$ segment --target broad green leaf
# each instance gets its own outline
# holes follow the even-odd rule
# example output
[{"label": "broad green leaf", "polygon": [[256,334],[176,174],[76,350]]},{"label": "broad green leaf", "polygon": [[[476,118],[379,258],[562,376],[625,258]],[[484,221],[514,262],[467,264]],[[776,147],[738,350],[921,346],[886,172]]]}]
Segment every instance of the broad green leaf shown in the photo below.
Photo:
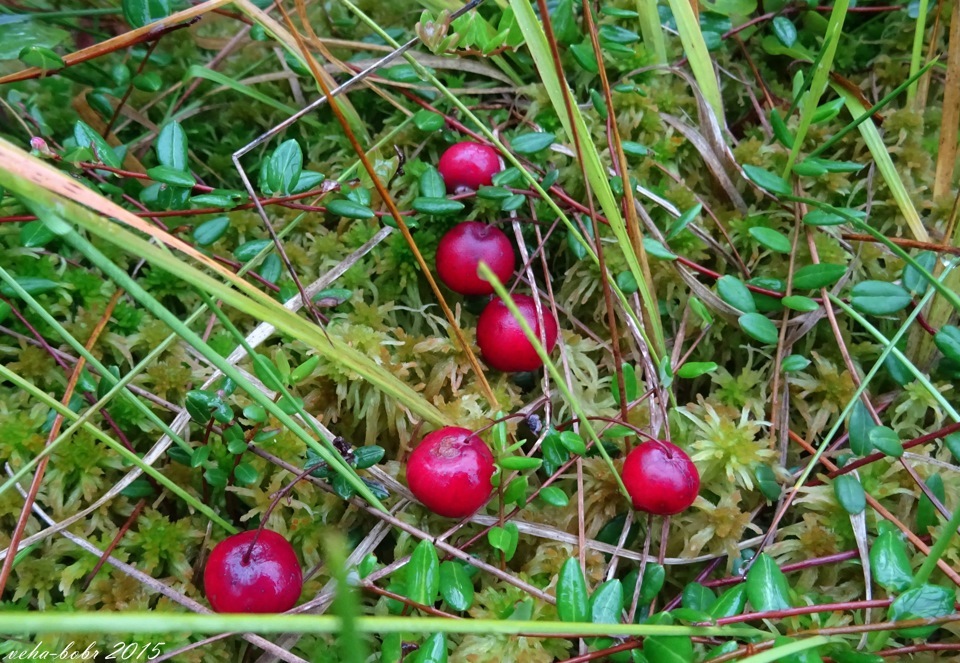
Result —
[{"label": "broad green leaf", "polygon": [[621,613],[624,607],[624,596],[623,587],[620,580],[613,579],[603,583],[597,587],[589,601],[590,621],[594,623],[601,623],[616,624],[620,623]]},{"label": "broad green leaf", "polygon": [[47,226],[43,221],[35,220],[23,224],[20,229],[19,236],[19,245],[25,248],[38,248],[44,246],[57,236]]},{"label": "broad green leaf", "polygon": [[772,26],[774,33],[783,45],[787,47],[792,47],[797,38],[797,31],[792,21],[784,16],[776,16],[772,22]]},{"label": "broad green leaf", "polygon": [[648,663],[693,663],[693,646],[691,638],[674,636],[651,636],[644,639],[643,653]]},{"label": "broad green leaf", "polygon": [[746,588],[747,596],[753,609],[760,612],[790,609],[791,605],[788,581],[771,556],[760,552],[747,574],[746,581]]},{"label": "broad green leaf", "polygon": [[720,619],[741,614],[746,606],[747,598],[747,592],[745,583],[740,583],[726,590],[718,597],[709,610],[711,617],[715,619]]},{"label": "broad green leaf", "polygon": [[875,426],[869,411],[862,400],[858,399],[849,414],[848,425],[849,442],[851,450],[856,456],[865,456],[872,452],[873,448],[873,444],[870,438],[870,432]]},{"label": "broad green leaf", "polygon": [[866,506],[866,500],[864,491],[862,486],[857,478],[851,474],[844,474],[835,478],[833,482],[834,493],[841,506],[849,513],[853,515],[859,514],[863,512]]},{"label": "broad green leaf", "polygon": [[385,454],[385,449],[377,445],[369,445],[360,447],[354,450],[354,464],[357,469],[366,469],[375,465],[381,461]]},{"label": "broad green leaf", "polygon": [[[922,272],[910,264],[907,264],[902,273],[902,283],[905,288],[916,295],[921,295],[925,293],[928,286],[929,282]],[[935,267],[937,259],[936,253],[930,251],[926,251],[918,254],[915,258],[916,262],[928,272],[932,273]]]},{"label": "broad green leaf", "polygon": [[[60,284],[49,279],[37,277],[13,277],[18,284],[27,294],[34,295],[39,295],[56,289]],[[19,298],[19,294],[11,287],[6,282],[0,285],[0,293],[11,298],[15,297]]]},{"label": "broad green leaf", "polygon": [[799,295],[793,295],[782,298],[782,304],[788,308],[801,312],[811,312],[819,309],[820,305],[813,299]]},{"label": "broad green leaf", "polygon": [[643,237],[643,245],[646,252],[653,257],[664,260],[672,261],[677,259],[677,256],[660,242],[650,237]]},{"label": "broad green leaf", "polygon": [[242,244],[234,250],[234,256],[242,263],[250,261],[266,248],[273,245],[272,239],[259,239],[257,240],[251,240]]},{"label": "broad green leaf", "polygon": [[[525,502],[526,495],[528,487],[528,478],[522,474],[521,476],[514,478],[503,492],[503,502],[506,504],[515,504],[522,507]],[[500,548],[506,551],[508,549]]]},{"label": "broad green leaf", "polygon": [[708,613],[717,599],[715,593],[710,589],[696,582],[691,582],[686,585],[682,592],[682,607],[689,609]]},{"label": "broad green leaf", "polygon": [[52,71],[64,67],[64,61],[57,53],[50,49],[42,46],[33,45],[24,47],[19,54],[19,60],[25,64],[32,67],[36,67],[44,71]]},{"label": "broad green leaf", "polygon": [[430,636],[421,644],[415,655],[415,660],[411,663],[446,663],[448,659],[446,636],[444,633],[438,633]]},{"label": "broad green leaf", "polygon": [[833,284],[841,278],[848,268],[844,265],[825,263],[814,265],[808,265],[799,269],[794,273],[793,286],[795,290],[811,290],[823,288]]},{"label": "broad green leaf", "polygon": [[[925,584],[909,590],[900,595],[889,608],[888,617],[889,621],[900,621],[919,618],[933,618],[946,616],[954,612],[954,603],[956,599],[956,591],[938,585]],[[896,632],[905,638],[926,638],[938,629],[938,625],[900,629]]]},{"label": "broad green leaf", "polygon": [[898,458],[903,455],[904,450],[898,434],[891,428],[884,426],[876,426],[869,431],[869,439],[873,447],[886,455]]},{"label": "broad green leaf", "polygon": [[899,531],[892,531],[888,529],[880,533],[871,547],[869,555],[872,575],[875,582],[888,591],[893,592],[901,592],[908,589],[913,579],[913,574],[905,546]]},{"label": "broad green leaf", "polygon": [[960,328],[952,325],[945,325],[934,335],[934,341],[937,347],[945,357],[955,362],[960,363]]},{"label": "broad green leaf", "polygon": [[640,36],[636,33],[619,26],[610,24],[605,24],[600,26],[598,33],[600,38],[605,41],[615,44],[631,44],[640,40]]},{"label": "broad green leaf", "polygon": [[188,172],[179,170],[166,166],[158,166],[147,170],[147,175],[154,181],[173,186],[192,188],[196,183],[194,177]]},{"label": "broad green leaf", "polygon": [[171,11],[169,0],[122,0],[121,4],[124,17],[128,24],[133,28],[139,28],[164,18],[170,15]]},{"label": "broad green leaf", "polygon": [[436,600],[440,584],[440,567],[437,552],[432,542],[428,540],[422,540],[415,548],[406,569],[407,589],[407,597],[416,603],[429,606],[433,605]]},{"label": "broad green leaf", "polygon": [[[927,497],[925,493],[921,493],[917,509],[916,517],[918,534],[923,535],[928,534],[929,528],[936,526],[938,519],[937,511],[932,501]],[[925,481],[926,486],[937,499],[943,504],[945,500],[945,490],[943,480],[939,474],[931,474],[929,478]]]},{"label": "broad green leaf", "polygon": [[749,233],[759,244],[772,251],[785,254],[790,252],[791,248],[791,243],[788,237],[770,228],[760,226],[756,226],[749,229]]},{"label": "broad green leaf", "polygon": [[716,370],[719,366],[714,362],[687,362],[675,371],[677,377],[688,379],[694,378]]},{"label": "broad green leaf", "polygon": [[267,173],[267,182],[271,193],[275,195],[290,195],[298,182],[302,171],[303,161],[303,153],[298,141],[294,139],[289,139],[277,147],[268,160]]},{"label": "broad green leaf", "polygon": [[428,198],[443,198],[446,193],[446,188],[444,182],[437,169],[433,166],[428,164],[425,168],[419,179],[419,184],[420,196]]},{"label": "broad green leaf", "polygon": [[445,120],[443,116],[435,112],[424,109],[414,114],[414,123],[420,131],[432,132],[440,130],[445,125]]},{"label": "broad green leaf", "polygon": [[515,554],[519,539],[519,531],[516,524],[508,521],[503,527],[493,527],[488,533],[488,541],[492,547],[503,552],[506,560],[509,561]]},{"label": "broad green leaf", "polygon": [[465,205],[461,202],[443,197],[419,197],[413,200],[411,205],[413,209],[421,213],[436,216],[446,216],[456,214],[464,209]]},{"label": "broad green leaf", "polygon": [[552,485],[542,489],[538,495],[539,498],[551,506],[562,507],[566,506],[569,502],[569,497],[559,488]]},{"label": "broad green leaf", "polygon": [[586,454],[586,446],[582,438],[573,431],[564,431],[559,434],[559,441],[567,450],[574,454],[581,455]]},{"label": "broad green leaf", "polygon": [[368,219],[376,217],[374,212],[368,207],[347,199],[338,199],[327,202],[327,211],[332,214],[346,218],[359,219]]},{"label": "broad green leaf", "polygon": [[440,564],[439,573],[440,593],[446,603],[455,611],[466,611],[472,607],[474,600],[474,587],[473,582],[467,573],[462,562],[458,561],[445,561]]},{"label": "broad green leaf", "polygon": [[234,476],[238,484],[243,485],[252,485],[258,482],[259,478],[259,475],[256,469],[250,464],[245,462],[240,462],[234,469]]},{"label": "broad green leaf", "polygon": [[209,220],[201,224],[194,229],[193,236],[194,242],[200,246],[208,246],[221,238],[230,227],[230,219],[225,216],[220,216]]},{"label": "broad green leaf", "polygon": [[549,147],[555,141],[555,134],[547,132],[532,132],[519,135],[513,138],[510,143],[511,150],[515,153],[525,155],[533,154]]},{"label": "broad green leaf", "polygon": [[569,558],[561,568],[556,589],[557,609],[560,620],[568,622],[588,622],[590,617],[587,590],[582,571],[576,558]]},{"label": "broad green leaf", "polygon": [[802,370],[808,366],[811,362],[809,359],[799,354],[792,354],[783,359],[782,366],[783,372],[794,372]]},{"label": "broad green leaf", "polygon": [[740,316],[738,321],[740,326],[743,331],[756,340],[766,344],[776,344],[778,340],[779,336],[778,330],[773,322],[763,315],[759,313],[752,312]]},{"label": "broad green leaf", "polygon": [[[775,137],[781,144],[789,149],[793,147],[794,143],[794,137],[785,122],[778,109],[775,107],[770,109],[769,116],[770,123]],[[802,163],[794,166],[794,172],[800,173],[796,170]],[[826,171],[819,170],[816,174],[821,174]]]},{"label": "broad green leaf", "polygon": [[751,292],[743,282],[735,277],[728,275],[724,275],[717,281],[717,290],[720,297],[727,303],[744,313],[752,313],[756,312],[756,306]]},{"label": "broad green leaf", "polygon": [[137,75],[132,80],[132,85],[138,90],[146,92],[158,92],[163,86],[163,79],[156,71],[148,71]]},{"label": "broad green leaf", "polygon": [[781,177],[769,171],[759,167],[747,164],[743,166],[743,170],[746,176],[755,184],[761,188],[771,193],[783,195],[792,195],[792,189],[789,183]]},{"label": "broad green leaf", "polygon": [[765,464],[760,464],[755,467],[754,474],[758,486],[761,492],[768,500],[773,501],[779,499],[782,491],[780,485],[772,468]]},{"label": "broad green leaf", "polygon": [[91,148],[98,159],[105,165],[115,168],[120,168],[122,164],[114,151],[104,139],[92,128],[81,120],[77,120],[74,126],[74,138],[78,146]]},{"label": "broad green leaf", "polygon": [[616,275],[616,281],[617,285],[624,294],[632,294],[638,291],[639,286],[632,272],[628,271],[623,271]]},{"label": "broad green leaf", "polygon": [[888,315],[899,312],[908,306],[912,300],[910,293],[899,285],[881,281],[862,281],[853,287],[851,294],[851,306],[859,312],[871,315]]},{"label": "broad green leaf", "polygon": [[187,138],[185,133],[178,121],[172,120],[163,126],[158,135],[155,146],[158,160],[163,166],[179,171],[188,171],[189,160]]}]

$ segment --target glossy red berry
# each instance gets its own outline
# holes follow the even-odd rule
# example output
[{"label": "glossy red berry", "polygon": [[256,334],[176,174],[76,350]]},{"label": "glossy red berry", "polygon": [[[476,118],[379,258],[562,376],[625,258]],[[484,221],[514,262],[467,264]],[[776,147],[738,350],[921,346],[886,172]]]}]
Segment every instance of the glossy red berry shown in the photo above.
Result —
[{"label": "glossy red berry", "polygon": [[469,221],[459,224],[446,233],[439,242],[436,257],[436,266],[439,277],[451,290],[464,295],[485,295],[493,293],[493,286],[476,272],[481,261],[485,262],[501,282],[507,282],[514,273],[515,256],[513,248],[507,236],[499,229],[479,222]]},{"label": "glossy red berry", "polygon": [[204,574],[204,587],[207,598],[215,612],[246,613],[275,613],[284,612],[292,608],[300,597],[303,585],[301,568],[294,549],[283,536],[273,531],[264,529],[260,531],[247,531],[228,537],[215,546],[207,562]]},{"label": "glossy red berry", "polygon": [[[498,370],[509,372],[532,371],[541,367],[543,362],[525,335],[520,325],[502,300],[498,298],[489,303],[479,317],[476,330],[477,343],[487,364]],[[526,295],[514,295],[513,299],[527,323],[540,338],[540,332],[534,299]],[[548,306],[542,306],[543,314],[546,352],[551,352],[556,343],[558,332],[557,324]]]},{"label": "glossy red berry", "polygon": [[482,186],[488,186],[492,184],[492,178],[501,168],[497,152],[491,147],[477,143],[466,141],[455,144],[447,149],[440,158],[438,165],[438,170],[445,183],[448,192],[452,193],[460,189],[468,189],[475,190]]},{"label": "glossy red berry", "polygon": [[660,440],[646,442],[636,447],[628,454],[623,466],[622,477],[635,509],[658,515],[672,515],[684,511],[696,500],[699,491],[700,481],[698,470],[686,453],[674,444]]},{"label": "glossy red berry", "polygon": [[407,482],[410,489],[419,501],[436,514],[452,518],[461,518],[471,515],[487,502],[492,490],[491,477],[494,472],[494,459],[486,444],[470,430],[457,427],[445,427],[427,435],[411,454],[407,464]]}]

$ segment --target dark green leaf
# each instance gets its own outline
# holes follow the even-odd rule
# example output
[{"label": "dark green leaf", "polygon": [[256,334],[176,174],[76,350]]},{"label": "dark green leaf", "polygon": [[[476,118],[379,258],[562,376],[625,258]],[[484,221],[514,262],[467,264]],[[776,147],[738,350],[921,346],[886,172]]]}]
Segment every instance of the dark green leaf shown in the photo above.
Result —
[{"label": "dark green leaf", "polygon": [[587,72],[594,74],[599,73],[599,68],[591,42],[583,42],[578,44],[571,44],[570,51],[578,65]]},{"label": "dark green leaf", "polygon": [[183,172],[188,171],[188,148],[186,135],[180,124],[176,120],[171,120],[163,126],[157,137],[155,147],[159,164],[175,170]]},{"label": "dark green leaf", "polygon": [[629,271],[623,271],[616,275],[616,279],[617,287],[626,295],[632,294],[638,291],[639,287],[633,273]]},{"label": "dark green leaf", "polygon": [[[630,363],[623,363],[621,367],[625,394],[628,402],[636,400],[638,396],[638,384],[635,369]],[[611,383],[611,388],[615,402],[619,407],[620,403],[620,395],[616,379]]]},{"label": "dark green leaf", "polygon": [[741,614],[745,608],[747,599],[746,585],[742,583],[730,588],[720,595],[710,608],[709,613],[715,619],[720,619]]},{"label": "dark green leaf", "polygon": [[960,363],[960,328],[952,325],[945,325],[934,335],[934,341],[937,347],[945,357],[955,362]]},{"label": "dark green leaf", "polygon": [[770,228],[760,226],[756,226],[749,229],[749,233],[759,244],[772,251],[785,254],[790,252],[791,248],[791,242],[786,236]]},{"label": "dark green leaf", "polygon": [[912,298],[909,292],[897,284],[873,280],[875,281],[863,281],[854,286],[851,292],[851,306],[859,312],[874,315],[888,315],[899,312],[911,303]]},{"label": "dark green leaf", "polygon": [[864,404],[859,398],[853,407],[849,416],[848,427],[850,449],[856,456],[865,456],[872,452],[873,448],[873,444],[870,438],[870,432],[875,426],[869,411]]},{"label": "dark green leaf", "polygon": [[360,219],[368,219],[376,217],[374,212],[368,207],[346,199],[338,199],[329,202],[327,205],[327,211],[332,214],[345,218]]},{"label": "dark green leaf", "polygon": [[810,364],[810,360],[802,355],[796,354],[792,354],[785,358],[782,363],[783,372],[794,372],[802,370]]},{"label": "dark green leaf", "polygon": [[133,499],[137,499],[149,497],[156,493],[151,483],[146,479],[142,477],[135,480],[120,492],[121,495]]},{"label": "dark green leaf", "polygon": [[782,299],[781,301],[783,305],[790,309],[802,312],[811,312],[819,309],[820,305],[814,300],[805,296],[795,295],[791,295]]},{"label": "dark green leaf", "polygon": [[623,587],[619,579],[611,579],[598,586],[589,600],[590,621],[596,623],[619,624],[624,601]]},{"label": "dark green leaf", "polygon": [[743,331],[756,340],[766,344],[776,344],[778,340],[778,331],[774,323],[763,315],[759,313],[747,313],[740,316],[738,321],[740,326]]},{"label": "dark green leaf", "polygon": [[555,134],[548,132],[532,132],[519,135],[513,138],[510,143],[511,150],[517,154],[527,155],[533,154],[549,147],[555,141]]},{"label": "dark green leaf", "polygon": [[412,203],[413,209],[422,213],[437,216],[445,216],[458,213],[466,207],[462,202],[441,197],[436,198],[424,197],[418,197]]},{"label": "dark green leaf", "polygon": [[651,153],[651,149],[639,143],[631,141],[622,141],[621,145],[624,153],[628,155],[641,157],[646,156]]},{"label": "dark green leaf", "polygon": [[885,589],[891,592],[901,592],[909,588],[913,578],[910,562],[900,532],[888,529],[881,532],[871,547],[869,555],[872,575],[875,582]]},{"label": "dark green leaf", "polygon": [[440,130],[444,126],[445,122],[444,117],[435,112],[424,109],[414,114],[414,124],[422,131],[432,132]]},{"label": "dark green leaf", "polygon": [[158,92],[163,86],[163,82],[162,77],[156,72],[151,71],[139,74],[133,77],[132,82],[133,87],[141,91],[148,92]]},{"label": "dark green leaf", "polygon": [[684,230],[689,223],[696,219],[702,210],[702,204],[698,203],[696,205],[685,212],[671,224],[665,236],[666,241],[671,240]]},{"label": "dark green leaf", "polygon": [[571,622],[589,622],[589,610],[587,590],[582,571],[576,558],[570,558],[563,565],[558,578],[556,593],[558,615],[562,621]]},{"label": "dark green leaf", "polygon": [[497,186],[481,186],[476,193],[477,197],[486,200],[503,200],[513,196],[509,190],[505,188]]},{"label": "dark green leaf", "polygon": [[[917,509],[917,526],[918,532],[922,535],[926,535],[930,527],[935,527],[938,521],[937,511],[932,501],[927,497],[925,493],[921,493],[920,499]],[[943,481],[939,474],[932,474],[925,482],[926,486],[935,497],[942,503],[945,501],[945,491]]]},{"label": "dark green leaf", "polygon": [[586,446],[582,438],[573,431],[565,431],[559,434],[559,441],[569,452],[578,455],[583,455],[586,451]]},{"label": "dark green leaf", "polygon": [[177,170],[166,166],[158,166],[147,170],[147,175],[152,179],[157,182],[174,186],[192,188],[196,183],[195,179],[189,172]]},{"label": "dark green leaf", "polygon": [[681,599],[683,608],[704,612],[709,612],[717,598],[712,590],[696,582],[691,582],[686,585],[683,590]]},{"label": "dark green leaf", "polygon": [[503,199],[500,206],[501,211],[506,212],[516,211],[518,209],[523,205],[526,200],[526,195],[518,193],[517,194],[513,194],[507,198]]},{"label": "dark green leaf", "polygon": [[455,611],[466,611],[472,607],[474,600],[474,588],[472,580],[464,568],[464,563],[457,561],[445,561],[440,564],[439,573],[440,593],[446,603]]},{"label": "dark green leaf", "polygon": [[273,241],[269,239],[261,239],[259,240],[251,240],[240,245],[234,252],[234,256],[242,263],[250,261],[268,247],[273,245]]},{"label": "dark green leaf", "polygon": [[[922,295],[926,290],[929,284],[927,277],[919,270],[910,264],[907,264],[902,273],[902,280],[903,286],[912,292],[918,295]],[[932,273],[936,265],[937,257],[935,253],[931,251],[920,252],[915,258],[915,261],[928,272]]]},{"label": "dark green leaf", "polygon": [[672,261],[677,259],[677,256],[660,242],[650,237],[644,237],[642,242],[645,250],[648,254],[656,258],[664,260]]},{"label": "dark green leaf", "polygon": [[190,458],[190,467],[196,468],[202,465],[209,458],[210,452],[210,446],[204,445],[194,450]]},{"label": "dark green leaf", "polygon": [[446,637],[444,633],[438,633],[432,635],[422,643],[416,653],[415,660],[411,663],[447,663],[448,658]]},{"label": "dark green leaf", "polygon": [[747,596],[754,610],[759,612],[785,610],[792,607],[789,596],[789,586],[786,578],[773,559],[764,553],[760,553],[748,572],[746,579],[746,588]]},{"label": "dark green leaf", "polygon": [[898,435],[893,429],[885,426],[876,426],[869,431],[869,439],[874,448],[886,455],[898,458],[902,456],[904,451]]},{"label": "dark green leaf", "polygon": [[515,554],[519,539],[519,531],[517,525],[511,522],[507,522],[503,527],[493,527],[488,533],[488,541],[492,547],[503,552],[506,560],[509,561]]},{"label": "dark green leaf", "polygon": [[862,486],[857,478],[851,474],[846,474],[838,476],[834,479],[833,484],[835,496],[842,507],[849,513],[853,515],[860,514],[865,510],[866,504],[865,494]]},{"label": "dark green leaf", "polygon": [[776,501],[781,495],[781,487],[772,468],[764,464],[755,466],[754,473],[759,488],[762,494],[770,501]]},{"label": "dark green leaf", "polygon": [[50,71],[62,68],[64,66],[64,62],[60,56],[55,52],[49,48],[33,45],[24,47],[19,53],[19,60],[28,66],[35,67],[45,71]]},{"label": "dark green leaf", "polygon": [[[48,279],[36,277],[16,277],[15,275],[14,279],[20,287],[30,295],[39,295],[53,290],[60,286],[58,283]],[[8,297],[19,297],[12,287],[5,283],[0,284],[0,292]]]},{"label": "dark green leaf", "polygon": [[269,358],[260,354],[256,353],[252,356],[254,371],[256,375],[267,388],[276,391],[280,391],[283,387],[283,378],[276,366]]},{"label": "dark green leaf", "polygon": [[716,370],[719,366],[714,362],[687,362],[675,371],[675,375],[680,378],[691,379]]},{"label": "dark green leaf", "polygon": [[78,119],[74,126],[74,139],[79,147],[88,147],[92,149],[96,157],[105,165],[115,168],[120,168],[122,164],[114,151],[100,135],[88,125]]},{"label": "dark green leaf", "polygon": [[325,175],[314,171],[302,170],[296,183],[290,191],[291,194],[297,194],[312,190],[325,180]]},{"label": "dark green leaf", "polygon": [[439,589],[440,577],[440,570],[439,559],[433,543],[428,540],[423,540],[415,547],[406,570],[407,588],[407,597],[418,604],[432,606],[436,600]]},{"label": "dark green leaf", "polygon": [[[778,109],[774,107],[769,111],[769,118],[774,136],[780,143],[789,149],[793,148],[795,138],[790,131]],[[794,172],[798,172],[797,167],[803,165],[803,162],[793,167]]]},{"label": "dark green leaf", "polygon": [[693,659],[693,646],[691,638],[674,636],[651,636],[644,639],[643,654],[649,663],[691,663]]},{"label": "dark green leaf", "polygon": [[428,164],[425,168],[419,179],[419,188],[421,196],[429,198],[443,198],[446,192],[446,188],[443,180],[436,168]]},{"label": "dark green leaf", "polygon": [[848,268],[844,265],[826,263],[822,263],[817,265],[808,265],[794,272],[793,287],[797,290],[810,290],[822,288],[831,285],[840,279]]},{"label": "dark green leaf", "polygon": [[756,306],[752,295],[750,291],[744,283],[735,277],[729,275],[725,275],[720,278],[717,283],[717,290],[720,297],[727,303],[745,313],[751,313],[756,312]]},{"label": "dark green leaf", "polygon": [[640,36],[636,33],[616,25],[607,24],[600,26],[598,31],[599,37],[603,40],[615,44],[631,44],[640,40]]},{"label": "dark green leaf", "polygon": [[505,470],[514,470],[519,471],[539,469],[543,461],[538,458],[533,458],[522,456],[509,456],[498,459],[497,463]]},{"label": "dark green leaf", "polygon": [[35,220],[26,223],[20,228],[19,237],[20,246],[27,248],[38,248],[44,246],[56,237],[55,233],[49,229],[43,221]]},{"label": "dark green leaf", "polygon": [[955,461],[960,461],[960,432],[955,432],[948,435],[944,438],[944,442],[952,455]]},{"label": "dark green leaf", "polygon": [[259,479],[258,473],[254,467],[247,463],[241,462],[234,468],[234,475],[238,484],[243,485],[251,485],[257,483]]},{"label": "dark green leaf", "polygon": [[761,188],[774,194],[789,195],[793,192],[789,183],[781,177],[769,171],[757,166],[749,165],[744,165],[743,170],[746,176],[754,183]]},{"label": "dark green leaf", "polygon": [[526,493],[528,488],[528,480],[526,476],[519,476],[512,480],[503,493],[503,502],[507,504],[515,504],[522,507],[525,502]]},{"label": "dark green leaf", "polygon": [[551,506],[562,507],[566,506],[569,502],[568,496],[559,488],[552,485],[542,489],[538,495],[539,498]]},{"label": "dark green leaf", "polygon": [[267,184],[272,194],[290,194],[299,180],[303,164],[303,152],[296,139],[289,139],[278,146],[269,159],[269,164],[267,168]]},{"label": "dark green leaf", "polygon": [[266,410],[261,406],[254,403],[243,408],[243,416],[247,419],[256,423],[263,423],[266,419]]},{"label": "dark green leaf", "polygon": [[573,7],[573,0],[559,0],[550,14],[552,21],[556,40],[561,44],[568,45],[577,40],[580,36],[580,31],[578,27]]},{"label": "dark green leaf", "polygon": [[375,445],[359,446],[354,452],[355,461],[354,464],[357,469],[366,469],[375,465],[381,461],[385,454],[385,448]]},{"label": "dark green leaf", "polygon": [[193,238],[196,244],[200,246],[208,246],[221,238],[230,227],[230,219],[225,216],[220,216],[209,220],[201,224],[194,229]]},{"label": "dark green leaf", "polygon": [[128,24],[133,28],[139,28],[169,16],[170,12],[169,0],[122,0],[121,4],[124,17]]},{"label": "dark green leaf", "polygon": [[772,22],[772,27],[775,34],[782,44],[787,47],[792,47],[797,38],[797,32],[796,28],[792,22],[784,16],[776,16]]},{"label": "dark green leaf", "polygon": [[[919,618],[933,618],[946,616],[954,612],[955,591],[941,586],[926,584],[909,590],[898,597],[890,607],[887,618],[891,621],[900,621]],[[932,625],[898,630],[897,633],[907,638],[926,638],[938,629],[939,625]]]},{"label": "dark green leaf", "polygon": [[811,121],[815,124],[827,122],[838,116],[840,111],[843,107],[845,102],[842,96],[824,104],[820,105],[814,113]]}]

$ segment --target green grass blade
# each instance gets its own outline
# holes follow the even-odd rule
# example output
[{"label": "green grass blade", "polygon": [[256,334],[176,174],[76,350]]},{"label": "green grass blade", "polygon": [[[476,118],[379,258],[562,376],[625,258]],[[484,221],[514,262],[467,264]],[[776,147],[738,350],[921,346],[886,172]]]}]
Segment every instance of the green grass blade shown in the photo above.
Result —
[{"label": "green grass blade", "polygon": [[[876,126],[872,121],[865,121],[859,125],[860,132],[885,182],[890,190],[900,209],[914,238],[919,241],[925,242],[929,241],[929,237],[904,185]],[[847,108],[853,117],[857,118],[864,114],[866,110],[856,96],[839,85],[832,86],[838,94],[843,97]]]},{"label": "green grass blade", "polygon": [[661,23],[656,0],[636,0],[636,6],[639,16],[638,20],[644,44],[648,45],[654,56],[654,64],[663,65],[667,63],[667,53],[664,32]]},{"label": "green grass blade", "polygon": [[[297,109],[280,102],[273,98],[224,74],[199,65],[191,65],[184,74],[184,82],[197,78],[205,79],[228,88],[236,92],[289,115],[296,113]],[[319,126],[316,120],[309,115],[303,119],[314,126]]]},{"label": "green grass blade", "polygon": [[703,95],[713,111],[721,127],[726,127],[722,97],[714,67],[713,60],[708,51],[697,17],[694,13],[689,0],[669,0],[669,4],[675,18],[683,47],[691,68]]},{"label": "green grass blade", "polygon": [[[848,10],[849,0],[837,0],[831,13],[821,53],[815,68],[811,83],[801,107],[800,121],[796,132],[794,141],[783,176],[785,178],[789,175],[798,155],[823,93],[827,86],[835,55],[842,33],[843,24]],[[680,2],[683,0],[672,0]]]},{"label": "green grass blade", "polygon": [[[928,0],[919,0],[918,9],[911,54],[910,69],[910,77],[913,78],[917,73],[919,69],[922,53],[926,22],[928,10]],[[909,85],[907,92],[907,98],[908,104],[912,106],[915,100],[917,92],[917,84],[915,80]]]}]

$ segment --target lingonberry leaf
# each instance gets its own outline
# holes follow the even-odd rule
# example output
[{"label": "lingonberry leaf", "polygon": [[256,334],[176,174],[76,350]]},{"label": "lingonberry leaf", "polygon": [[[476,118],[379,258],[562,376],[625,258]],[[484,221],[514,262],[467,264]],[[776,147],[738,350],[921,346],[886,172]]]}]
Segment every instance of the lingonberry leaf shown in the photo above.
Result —
[{"label": "lingonberry leaf", "polygon": [[869,555],[872,575],[875,582],[885,589],[891,592],[900,592],[906,590],[910,585],[913,579],[913,575],[905,545],[899,532],[888,528],[882,531],[871,546]]},{"label": "lingonberry leaf", "polygon": [[518,506],[523,506],[529,483],[527,477],[523,475],[512,479],[503,493],[503,502],[506,504],[515,504]]},{"label": "lingonberry leaf", "polygon": [[773,501],[779,499],[782,491],[781,487],[772,468],[765,464],[760,464],[755,467],[754,474],[758,486],[761,492],[768,500]]},{"label": "lingonberry leaf", "polygon": [[443,128],[445,121],[443,116],[435,112],[424,109],[414,114],[414,123],[416,127],[422,131],[431,132],[437,131]]},{"label": "lingonberry leaf", "polygon": [[242,264],[254,258],[262,251],[273,243],[271,239],[260,239],[258,240],[251,240],[242,244],[234,250],[234,255]]},{"label": "lingonberry leaf", "polygon": [[416,547],[411,555],[406,572],[407,584],[407,596],[410,600],[423,605],[432,606],[435,601],[439,590],[440,578],[440,563],[434,544],[428,540],[422,540]]},{"label": "lingonberry leaf", "polygon": [[[956,595],[956,591],[937,585],[925,584],[918,587],[908,590],[898,597],[889,608],[888,617],[889,621],[900,621],[921,618],[934,618],[946,616],[953,612]],[[897,630],[898,635],[908,638],[926,638],[938,629],[939,625],[930,625]]]},{"label": "lingonberry leaf", "polygon": [[114,151],[98,132],[82,121],[78,120],[74,126],[74,138],[78,146],[90,148],[93,152],[96,158],[105,165],[115,168],[120,168],[122,164]]},{"label": "lingonberry leaf", "polygon": [[853,515],[859,514],[864,511],[866,504],[865,494],[862,486],[859,480],[851,474],[844,474],[835,478],[833,482],[834,493],[841,506],[849,513]]},{"label": "lingonberry leaf", "polygon": [[[930,528],[935,526],[938,521],[937,511],[932,501],[927,497],[925,493],[921,493],[916,515],[917,527],[919,535],[924,535],[928,534]],[[925,483],[930,492],[942,503],[945,501],[945,490],[943,480],[939,474],[931,474]]]},{"label": "lingonberry leaf", "polygon": [[668,249],[660,242],[650,237],[644,237],[643,242],[644,250],[650,255],[656,258],[669,261],[677,260],[677,255],[672,252]]},{"label": "lingonberry leaf", "polygon": [[772,27],[775,34],[781,43],[786,47],[790,47],[796,42],[797,36],[797,32],[796,28],[791,20],[784,16],[776,16],[772,22]]},{"label": "lingonberry leaf", "polygon": [[472,607],[475,595],[473,581],[466,571],[463,562],[453,560],[441,562],[439,570],[439,584],[441,596],[452,609],[458,611],[466,611]]},{"label": "lingonberry leaf", "polygon": [[557,583],[556,594],[558,615],[562,621],[571,622],[589,622],[589,603],[585,581],[579,562],[576,558],[570,558],[562,566]]},{"label": "lingonberry leaf", "polygon": [[909,292],[899,285],[881,281],[862,281],[853,287],[851,291],[851,306],[859,312],[874,315],[889,315],[901,311],[911,303],[912,298]]},{"label": "lingonberry leaf", "polygon": [[789,609],[791,605],[789,585],[785,576],[771,557],[764,553],[760,553],[748,572],[746,579],[746,586],[747,596],[754,610],[760,612]]},{"label": "lingonberry leaf", "polygon": [[590,622],[597,623],[618,624],[624,607],[624,595],[622,583],[619,579],[612,579],[601,584],[595,590],[589,601]]},{"label": "lingonberry leaf", "polygon": [[712,618],[719,619],[730,617],[741,614],[746,606],[747,599],[746,588],[745,584],[741,583],[730,588],[723,592],[712,605],[709,611]]},{"label": "lingonberry leaf", "polygon": [[709,612],[717,598],[714,592],[710,589],[696,582],[690,582],[683,588],[681,599],[681,605],[685,608],[702,612]]}]

